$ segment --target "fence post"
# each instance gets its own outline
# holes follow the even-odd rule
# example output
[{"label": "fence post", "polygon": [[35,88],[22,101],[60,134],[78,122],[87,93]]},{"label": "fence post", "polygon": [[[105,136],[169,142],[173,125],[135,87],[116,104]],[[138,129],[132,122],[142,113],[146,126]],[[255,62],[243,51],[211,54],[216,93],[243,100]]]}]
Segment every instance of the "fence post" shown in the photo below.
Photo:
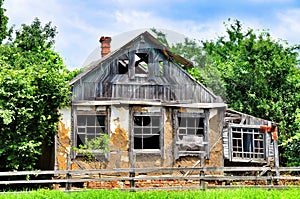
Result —
[{"label": "fence post", "polygon": [[72,187],[72,183],[69,182],[69,181],[72,177],[69,171],[69,169],[66,175],[66,185],[65,189],[66,191],[70,191]]},{"label": "fence post", "polygon": [[205,190],[205,183],[204,176],[205,176],[204,172],[203,168],[204,170],[204,154],[201,153],[200,156],[200,164],[201,168],[200,173],[200,184],[201,190]]},{"label": "fence post", "polygon": [[133,188],[135,188],[135,179],[134,181],[135,176],[135,172],[133,171],[132,170],[129,174],[129,178],[130,177],[134,179],[130,179],[130,186],[131,190]]},{"label": "fence post", "polygon": [[205,190],[205,180],[203,179],[205,175],[203,170],[201,170],[200,173],[200,184],[201,190]]},{"label": "fence post", "polygon": [[271,185],[269,186],[273,185],[272,171],[270,169],[267,173],[267,178],[268,176],[267,181],[267,185]]}]

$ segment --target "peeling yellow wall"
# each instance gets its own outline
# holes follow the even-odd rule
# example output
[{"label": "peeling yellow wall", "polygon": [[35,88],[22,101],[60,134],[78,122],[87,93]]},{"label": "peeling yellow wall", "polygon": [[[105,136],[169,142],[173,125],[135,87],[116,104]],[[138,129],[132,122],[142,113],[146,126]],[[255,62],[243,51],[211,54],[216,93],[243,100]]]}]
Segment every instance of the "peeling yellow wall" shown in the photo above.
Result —
[{"label": "peeling yellow wall", "polygon": [[57,141],[56,146],[57,144],[56,161],[57,165],[55,165],[57,170],[66,170],[67,168],[67,160],[68,156],[70,153],[70,145],[71,121],[71,110],[69,109],[64,109],[60,110],[60,112],[62,115],[61,119],[58,124]]},{"label": "peeling yellow wall", "polygon": [[[221,140],[222,132],[221,134],[223,123],[223,109],[209,109],[209,122],[208,120],[209,126],[208,125],[209,131],[209,144],[210,154],[209,159],[204,162],[204,166],[207,167],[222,167],[223,165],[223,151],[222,138]],[[187,156],[179,158],[176,162],[175,161],[174,167],[200,167],[199,157]],[[204,109],[197,109],[181,108],[177,111],[182,112],[193,112],[204,113]]]},{"label": "peeling yellow wall", "polygon": [[221,136],[222,136],[221,130],[222,132],[223,120],[223,114],[222,109],[211,109],[210,111],[209,118],[209,122],[210,136],[209,140],[210,156],[209,160],[206,161],[205,164],[206,167],[223,167],[224,163],[223,162],[223,149],[222,140]]},{"label": "peeling yellow wall", "polygon": [[129,106],[124,105],[126,106],[111,106],[110,114],[111,112],[110,121],[110,150],[111,152],[110,157],[108,163],[108,168],[125,168],[129,167],[129,133],[129,117],[130,119],[129,110]]},{"label": "peeling yellow wall", "polygon": [[[197,157],[187,157],[181,158],[174,163],[174,143],[173,108],[133,106],[131,111],[148,112],[160,112],[163,114],[164,124],[163,130],[164,142],[163,152],[158,154],[134,154],[133,160],[130,160],[129,151],[130,153],[130,107],[126,105],[120,106],[111,106],[109,113],[108,122],[110,134],[110,153],[107,164],[105,168],[128,168],[132,166],[131,161],[135,161],[135,167],[164,167],[193,166],[200,159]],[[223,119],[222,110],[216,109],[210,109],[209,120],[209,128],[210,132],[209,143],[209,148],[212,148],[209,160],[205,161],[205,167],[215,166],[222,167],[223,165],[223,154],[222,139],[220,139]],[[61,110],[62,118],[58,125],[58,141],[56,157],[57,169],[62,170],[67,169],[67,154],[70,154],[71,150],[70,144],[71,142],[71,109]],[[181,108],[179,112],[195,112],[204,113],[204,109],[197,109]],[[75,161],[71,166],[72,169],[82,169]],[[77,158],[76,161],[82,161]]]},{"label": "peeling yellow wall", "polygon": [[173,150],[174,138],[172,117],[172,109],[168,108],[165,109],[164,124],[164,142],[165,158],[163,164],[164,167],[171,167],[173,166],[174,156]]}]

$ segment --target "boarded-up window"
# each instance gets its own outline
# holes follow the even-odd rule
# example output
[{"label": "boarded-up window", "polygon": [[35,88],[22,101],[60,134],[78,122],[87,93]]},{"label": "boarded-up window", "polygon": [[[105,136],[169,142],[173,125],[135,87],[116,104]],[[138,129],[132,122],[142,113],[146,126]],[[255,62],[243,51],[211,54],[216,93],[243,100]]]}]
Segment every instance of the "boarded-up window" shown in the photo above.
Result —
[{"label": "boarded-up window", "polygon": [[230,136],[231,152],[231,156],[232,160],[246,159],[265,159],[265,133],[259,132],[259,128],[239,127],[232,126],[229,128]]},{"label": "boarded-up window", "polygon": [[89,140],[94,139],[102,134],[106,134],[107,132],[107,118],[106,114],[100,113],[93,113],[93,112],[89,114],[78,113],[76,118],[77,124],[77,133],[76,146],[79,147],[79,145],[84,145],[86,141],[86,139]]},{"label": "boarded-up window", "polygon": [[160,114],[158,113],[151,113],[135,112],[133,115],[133,122],[134,144],[134,149],[159,149],[161,148],[160,139],[162,126],[161,121],[162,119]]}]

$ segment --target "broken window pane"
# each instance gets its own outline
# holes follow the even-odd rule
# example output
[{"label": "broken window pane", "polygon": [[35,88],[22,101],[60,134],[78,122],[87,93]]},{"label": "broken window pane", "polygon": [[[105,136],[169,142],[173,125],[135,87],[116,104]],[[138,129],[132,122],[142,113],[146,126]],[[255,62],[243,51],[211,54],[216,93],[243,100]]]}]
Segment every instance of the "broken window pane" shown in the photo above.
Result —
[{"label": "broken window pane", "polygon": [[239,127],[239,128],[232,127],[231,130],[232,155],[232,157],[236,158],[247,159],[253,159],[257,158],[261,159],[265,159],[264,137],[264,133],[260,133],[259,128],[246,128],[248,127],[243,128]]},{"label": "broken window pane", "polygon": [[89,115],[85,114],[78,114],[77,117],[77,134],[76,147],[79,147],[80,144],[83,145],[85,144],[85,140],[88,139],[88,140],[93,139],[101,135],[102,134],[107,133],[107,127],[106,122],[107,116],[105,115],[95,113],[94,115],[90,114]]},{"label": "broken window pane", "polygon": [[77,134],[77,147],[81,146],[79,145],[84,145],[85,141],[85,135],[83,134]]},{"label": "broken window pane", "polygon": [[129,63],[128,59],[125,60],[124,58],[123,60],[119,60],[118,65],[118,74],[127,74],[128,72],[128,63]]},{"label": "broken window pane", "polygon": [[135,58],[136,62],[135,60],[135,74],[146,74],[144,75],[148,74],[148,54],[146,53],[136,53]]},{"label": "broken window pane", "polygon": [[97,122],[96,126],[105,126],[105,116],[101,115],[97,115]]},{"label": "broken window pane", "polygon": [[[180,152],[195,151],[200,151],[204,150],[204,139],[205,133],[204,129],[205,125],[205,115],[202,113],[190,113],[186,112],[182,113],[182,112],[177,114],[177,122],[178,126],[176,127],[178,130],[177,141],[178,149]],[[188,155],[188,152],[184,154]]]},{"label": "broken window pane", "polygon": [[150,114],[152,113],[148,113],[151,115],[141,115],[144,113],[135,113],[133,117],[134,125],[133,123],[134,131],[134,149],[160,149],[160,138],[161,120],[161,116],[155,116]]}]

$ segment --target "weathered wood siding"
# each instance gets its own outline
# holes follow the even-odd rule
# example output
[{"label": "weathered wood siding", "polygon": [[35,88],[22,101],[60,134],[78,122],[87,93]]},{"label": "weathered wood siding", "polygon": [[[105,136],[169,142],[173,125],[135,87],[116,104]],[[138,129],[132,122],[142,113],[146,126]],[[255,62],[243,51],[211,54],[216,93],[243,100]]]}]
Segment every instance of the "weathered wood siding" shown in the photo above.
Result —
[{"label": "weathered wood siding", "polygon": [[[162,49],[147,48],[139,49],[133,48],[138,46],[133,45],[133,47],[119,52],[113,56],[99,63],[96,68],[74,83],[73,90],[73,101],[82,101],[115,99],[132,100],[145,100],[182,103],[212,103],[217,101],[216,96],[201,84],[192,78],[190,75],[171,59],[164,54]],[[137,74],[136,69],[137,61],[134,54],[146,54],[147,71],[143,74]],[[128,72],[120,71],[120,67],[124,67]]]},{"label": "weathered wood siding", "polygon": [[[276,125],[276,124],[264,119],[259,118],[232,110],[227,110],[225,114],[223,133],[223,139],[224,157],[225,159],[229,159],[231,161],[233,160],[232,153],[232,138],[230,137],[231,129],[235,127],[247,129],[255,129],[259,130],[261,126],[269,126]],[[251,160],[253,161],[260,162],[264,162],[270,164],[270,162],[274,162],[276,158],[277,154],[275,154],[275,148],[274,143],[272,139],[272,134],[267,132],[263,135],[265,136],[264,142],[265,154],[263,159]],[[241,158],[239,159],[234,157],[234,161],[241,161],[241,162],[245,161]]]}]

